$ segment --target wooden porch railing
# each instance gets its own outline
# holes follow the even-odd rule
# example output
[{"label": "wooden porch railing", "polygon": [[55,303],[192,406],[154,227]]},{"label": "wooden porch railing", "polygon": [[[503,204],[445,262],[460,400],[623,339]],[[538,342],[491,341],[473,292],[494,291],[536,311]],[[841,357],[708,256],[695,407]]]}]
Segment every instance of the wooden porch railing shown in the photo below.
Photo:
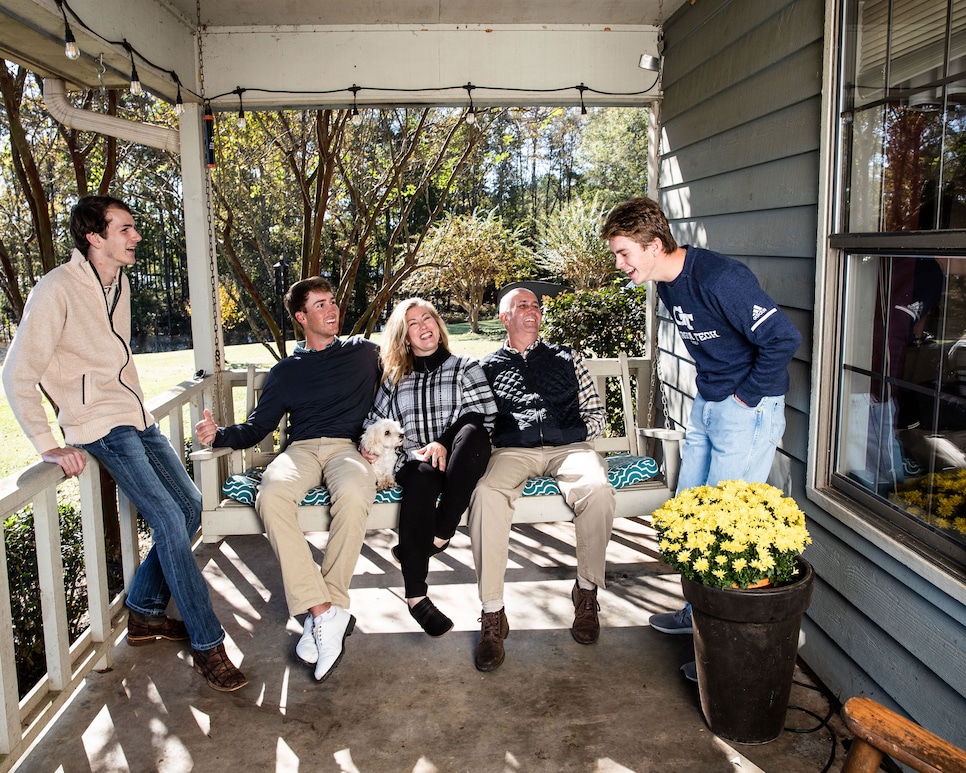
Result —
[{"label": "wooden porch railing", "polygon": [[[112,648],[127,619],[122,593],[110,598],[99,466],[91,457],[79,481],[84,554],[88,592],[89,628],[74,642],[70,644],[58,511],[58,488],[67,481],[58,465],[38,462],[0,481],[0,511],[4,519],[31,504],[33,510],[47,669],[47,674],[20,700],[13,639],[9,633],[0,636],[0,694],[3,698],[0,713],[0,771],[9,770],[77,689],[88,673],[112,666]],[[187,381],[148,402],[148,407],[178,453],[183,453],[186,435],[200,417],[203,407],[213,405],[214,377],[199,381]],[[118,504],[124,586],[128,587],[139,564],[136,510],[119,491]],[[13,631],[10,590],[4,542],[0,541],[0,627],[7,632]]]}]

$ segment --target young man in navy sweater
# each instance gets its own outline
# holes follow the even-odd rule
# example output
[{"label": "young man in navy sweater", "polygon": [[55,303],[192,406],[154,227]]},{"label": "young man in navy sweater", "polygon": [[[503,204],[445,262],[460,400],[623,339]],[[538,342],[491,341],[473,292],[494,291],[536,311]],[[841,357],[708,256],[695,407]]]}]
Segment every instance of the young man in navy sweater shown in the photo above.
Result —
[{"label": "young man in navy sweater", "polygon": [[[331,284],[319,276],[295,282],[284,299],[291,317],[303,327],[306,337],[290,356],[277,363],[267,375],[259,402],[244,423],[218,428],[207,409],[203,420],[196,425],[195,433],[201,444],[244,449],[253,446],[277,427],[284,413],[289,415],[288,446],[265,469],[255,504],[281,568],[287,604],[292,615],[308,612],[295,654],[314,669],[315,678],[323,682],[342,659],[345,638],[351,634],[356,620],[349,612],[348,588],[363,544],[366,519],[377,489],[373,467],[361,456],[357,445],[381,375],[377,345],[361,337],[339,339],[340,312]],[[332,497],[330,531],[321,570],[315,563],[298,521],[297,509],[306,492],[324,481]]]},{"label": "young man in navy sweater", "polygon": [[[678,246],[662,211],[653,200],[642,197],[627,201],[610,211],[601,232],[620,269],[636,285],[655,280],[659,297],[670,312],[696,368],[697,391],[688,422],[677,492],[699,485],[715,485],[728,479],[765,482],[785,426],[784,397],[789,385],[787,367],[802,340],[799,331],[760,286],[755,276],[745,265],[722,254],[691,246]],[[690,606],[675,613],[651,615],[650,626],[665,633],[693,633]],[[690,679],[694,673],[693,662],[681,669]]]}]

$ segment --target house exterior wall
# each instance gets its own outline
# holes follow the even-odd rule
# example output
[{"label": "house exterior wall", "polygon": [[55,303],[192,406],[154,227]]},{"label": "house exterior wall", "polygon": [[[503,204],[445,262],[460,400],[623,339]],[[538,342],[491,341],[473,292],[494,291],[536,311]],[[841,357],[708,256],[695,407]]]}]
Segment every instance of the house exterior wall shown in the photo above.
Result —
[{"label": "house exterior wall", "polygon": [[[803,343],[790,366],[791,387],[787,397],[787,428],[769,481],[790,491],[806,512],[813,541],[805,554],[817,572],[814,600],[803,624],[806,637],[801,656],[841,702],[855,694],[867,694],[962,747],[966,740],[966,610],[961,585],[867,519],[857,505],[830,491],[824,457],[813,450],[832,406],[825,384],[836,372],[828,364],[833,324],[822,317],[839,312],[828,299],[836,290],[837,263],[826,247],[826,191],[819,181],[832,179],[829,135],[834,115],[822,101],[836,67],[835,25],[826,22],[837,13],[837,0],[707,0],[681,8],[666,24],[659,181],[660,199],[678,241],[724,252],[748,264],[803,334]],[[673,421],[684,425],[694,392],[694,370],[664,309],[658,331],[662,373]]]}]

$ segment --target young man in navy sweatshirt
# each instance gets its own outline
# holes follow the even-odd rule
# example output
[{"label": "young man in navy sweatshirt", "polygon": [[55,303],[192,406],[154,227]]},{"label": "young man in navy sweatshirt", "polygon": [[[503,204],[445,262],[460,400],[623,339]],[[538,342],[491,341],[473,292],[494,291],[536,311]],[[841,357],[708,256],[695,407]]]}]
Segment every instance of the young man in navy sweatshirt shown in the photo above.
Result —
[{"label": "young man in navy sweatshirt", "polygon": [[[203,420],[196,425],[195,434],[201,443],[217,447],[250,448],[275,429],[285,413],[289,418],[288,446],[265,469],[255,504],[281,568],[287,604],[292,616],[308,612],[296,650],[299,659],[313,667],[316,680],[325,680],[342,659],[345,638],[352,633],[355,619],[349,612],[348,588],[363,544],[366,519],[377,489],[373,467],[361,456],[357,445],[381,375],[376,344],[357,336],[339,339],[340,311],[330,282],[317,276],[293,284],[284,299],[290,316],[303,327],[306,339],[298,344],[293,354],[277,363],[267,376],[259,402],[244,423],[218,428],[207,409]],[[332,523],[320,572],[298,522],[298,504],[309,490],[324,481],[332,497]]]},{"label": "young man in navy sweatshirt", "polygon": [[[670,313],[695,364],[697,390],[687,427],[677,492],[699,485],[713,485],[733,479],[765,483],[785,426],[784,405],[789,383],[787,367],[802,340],[797,328],[761,288],[754,274],[744,264],[719,253],[691,246],[677,245],[664,214],[653,200],[641,196],[617,206],[609,213],[601,232],[620,269],[636,285],[655,280],[659,296]],[[690,606],[675,613],[651,615],[650,626],[665,633],[692,633]],[[682,669],[691,679],[693,662]]]}]

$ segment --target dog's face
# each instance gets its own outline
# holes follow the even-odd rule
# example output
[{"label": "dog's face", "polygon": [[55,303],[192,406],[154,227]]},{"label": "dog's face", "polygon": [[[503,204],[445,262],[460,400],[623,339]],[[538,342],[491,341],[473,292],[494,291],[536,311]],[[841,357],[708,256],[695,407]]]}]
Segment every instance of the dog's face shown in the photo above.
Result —
[{"label": "dog's face", "polygon": [[377,454],[383,454],[402,445],[405,436],[399,423],[390,419],[380,419],[367,428],[363,437],[363,444],[370,453]]}]

